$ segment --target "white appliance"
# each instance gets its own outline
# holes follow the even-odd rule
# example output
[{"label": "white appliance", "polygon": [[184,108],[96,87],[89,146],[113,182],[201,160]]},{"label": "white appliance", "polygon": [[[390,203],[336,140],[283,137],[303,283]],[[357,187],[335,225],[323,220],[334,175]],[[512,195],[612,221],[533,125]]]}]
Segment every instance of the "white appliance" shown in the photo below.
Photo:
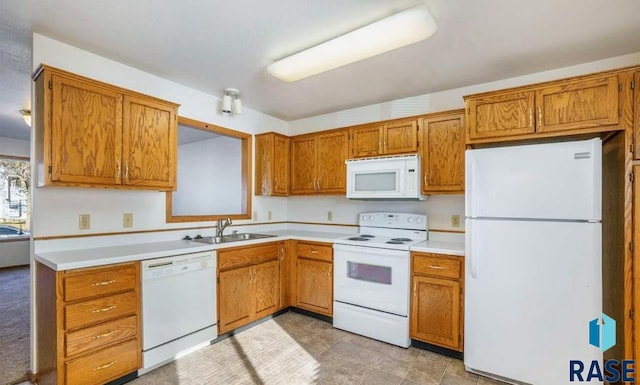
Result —
[{"label": "white appliance", "polygon": [[591,360],[602,360],[601,350],[588,344],[588,322],[602,314],[601,246],[602,147],[600,138],[593,140],[472,150],[466,151],[466,246],[464,359],[467,370],[513,382],[540,385],[569,384],[569,360],[582,360],[588,369]]},{"label": "white appliance", "polygon": [[420,179],[421,181],[420,160],[417,154],[358,159],[350,159],[346,161],[347,171],[347,199],[362,199],[369,200],[382,199],[405,200],[422,200],[427,198],[421,194]]},{"label": "white appliance", "polygon": [[138,373],[144,373],[156,367],[209,344],[211,340],[217,338],[216,285],[216,251],[210,251],[142,261],[142,305],[143,327],[143,369]]},{"label": "white appliance", "polygon": [[334,244],[334,289],[333,322],[334,327],[403,347],[410,346],[408,313],[409,303],[410,269],[410,246],[427,239],[427,216],[417,214],[392,213],[361,213],[359,217],[359,235],[337,239]]}]

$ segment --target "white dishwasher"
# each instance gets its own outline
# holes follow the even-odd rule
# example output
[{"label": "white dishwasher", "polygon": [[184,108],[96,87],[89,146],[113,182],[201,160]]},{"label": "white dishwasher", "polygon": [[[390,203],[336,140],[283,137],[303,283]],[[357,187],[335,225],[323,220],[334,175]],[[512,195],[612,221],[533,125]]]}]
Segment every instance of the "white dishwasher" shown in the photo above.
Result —
[{"label": "white dishwasher", "polygon": [[209,344],[211,340],[217,338],[216,287],[216,251],[194,253],[142,261],[142,298],[143,352],[143,369],[139,371],[141,374]]}]

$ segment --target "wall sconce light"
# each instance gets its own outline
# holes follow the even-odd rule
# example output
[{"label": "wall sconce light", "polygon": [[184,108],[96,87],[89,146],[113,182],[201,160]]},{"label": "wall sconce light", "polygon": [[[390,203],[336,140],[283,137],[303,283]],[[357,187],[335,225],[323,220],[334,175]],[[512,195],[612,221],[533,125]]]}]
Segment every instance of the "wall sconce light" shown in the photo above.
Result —
[{"label": "wall sconce light", "polygon": [[242,102],[239,95],[240,95],[239,90],[232,88],[227,88],[223,97],[221,101],[221,111],[224,113],[233,113],[233,115],[237,115],[242,114],[243,111]]},{"label": "wall sconce light", "polygon": [[29,110],[21,110],[19,111],[23,119],[28,126],[31,127],[31,111]]}]

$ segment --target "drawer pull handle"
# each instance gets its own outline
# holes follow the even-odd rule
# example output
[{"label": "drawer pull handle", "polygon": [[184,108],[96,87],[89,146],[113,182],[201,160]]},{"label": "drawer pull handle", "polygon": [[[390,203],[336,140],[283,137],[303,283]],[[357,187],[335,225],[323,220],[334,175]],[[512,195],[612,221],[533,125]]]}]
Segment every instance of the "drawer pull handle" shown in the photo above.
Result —
[{"label": "drawer pull handle", "polygon": [[436,269],[441,270],[439,269],[444,269],[446,268],[438,265],[429,265],[428,267],[432,269]]},{"label": "drawer pull handle", "polygon": [[92,310],[92,313],[97,313],[106,312],[111,310],[117,307],[117,305],[114,305],[100,309]]},{"label": "drawer pull handle", "polygon": [[100,335],[97,335],[92,337],[92,340],[96,340],[102,338],[111,336],[116,333],[114,332],[116,331],[112,330],[108,332]]},{"label": "drawer pull handle", "polygon": [[314,249],[312,249],[311,248],[310,253],[315,254],[319,253],[319,251]]},{"label": "drawer pull handle", "polygon": [[108,280],[110,281],[105,281],[93,283],[92,282],[91,286],[106,286],[112,284],[116,282],[116,280]]},{"label": "drawer pull handle", "polygon": [[116,361],[115,360],[103,365],[99,366],[93,369],[93,371],[96,371],[105,369],[110,367],[116,363]]}]

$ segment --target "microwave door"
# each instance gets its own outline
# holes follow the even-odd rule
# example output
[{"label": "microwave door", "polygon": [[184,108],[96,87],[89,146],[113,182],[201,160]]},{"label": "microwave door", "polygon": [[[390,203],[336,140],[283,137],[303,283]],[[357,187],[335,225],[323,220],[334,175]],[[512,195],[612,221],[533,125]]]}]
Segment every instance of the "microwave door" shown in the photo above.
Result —
[{"label": "microwave door", "polygon": [[350,191],[349,197],[354,198],[391,198],[404,196],[405,180],[403,169],[395,168],[397,169],[371,170],[356,170],[351,172],[349,177]]}]

